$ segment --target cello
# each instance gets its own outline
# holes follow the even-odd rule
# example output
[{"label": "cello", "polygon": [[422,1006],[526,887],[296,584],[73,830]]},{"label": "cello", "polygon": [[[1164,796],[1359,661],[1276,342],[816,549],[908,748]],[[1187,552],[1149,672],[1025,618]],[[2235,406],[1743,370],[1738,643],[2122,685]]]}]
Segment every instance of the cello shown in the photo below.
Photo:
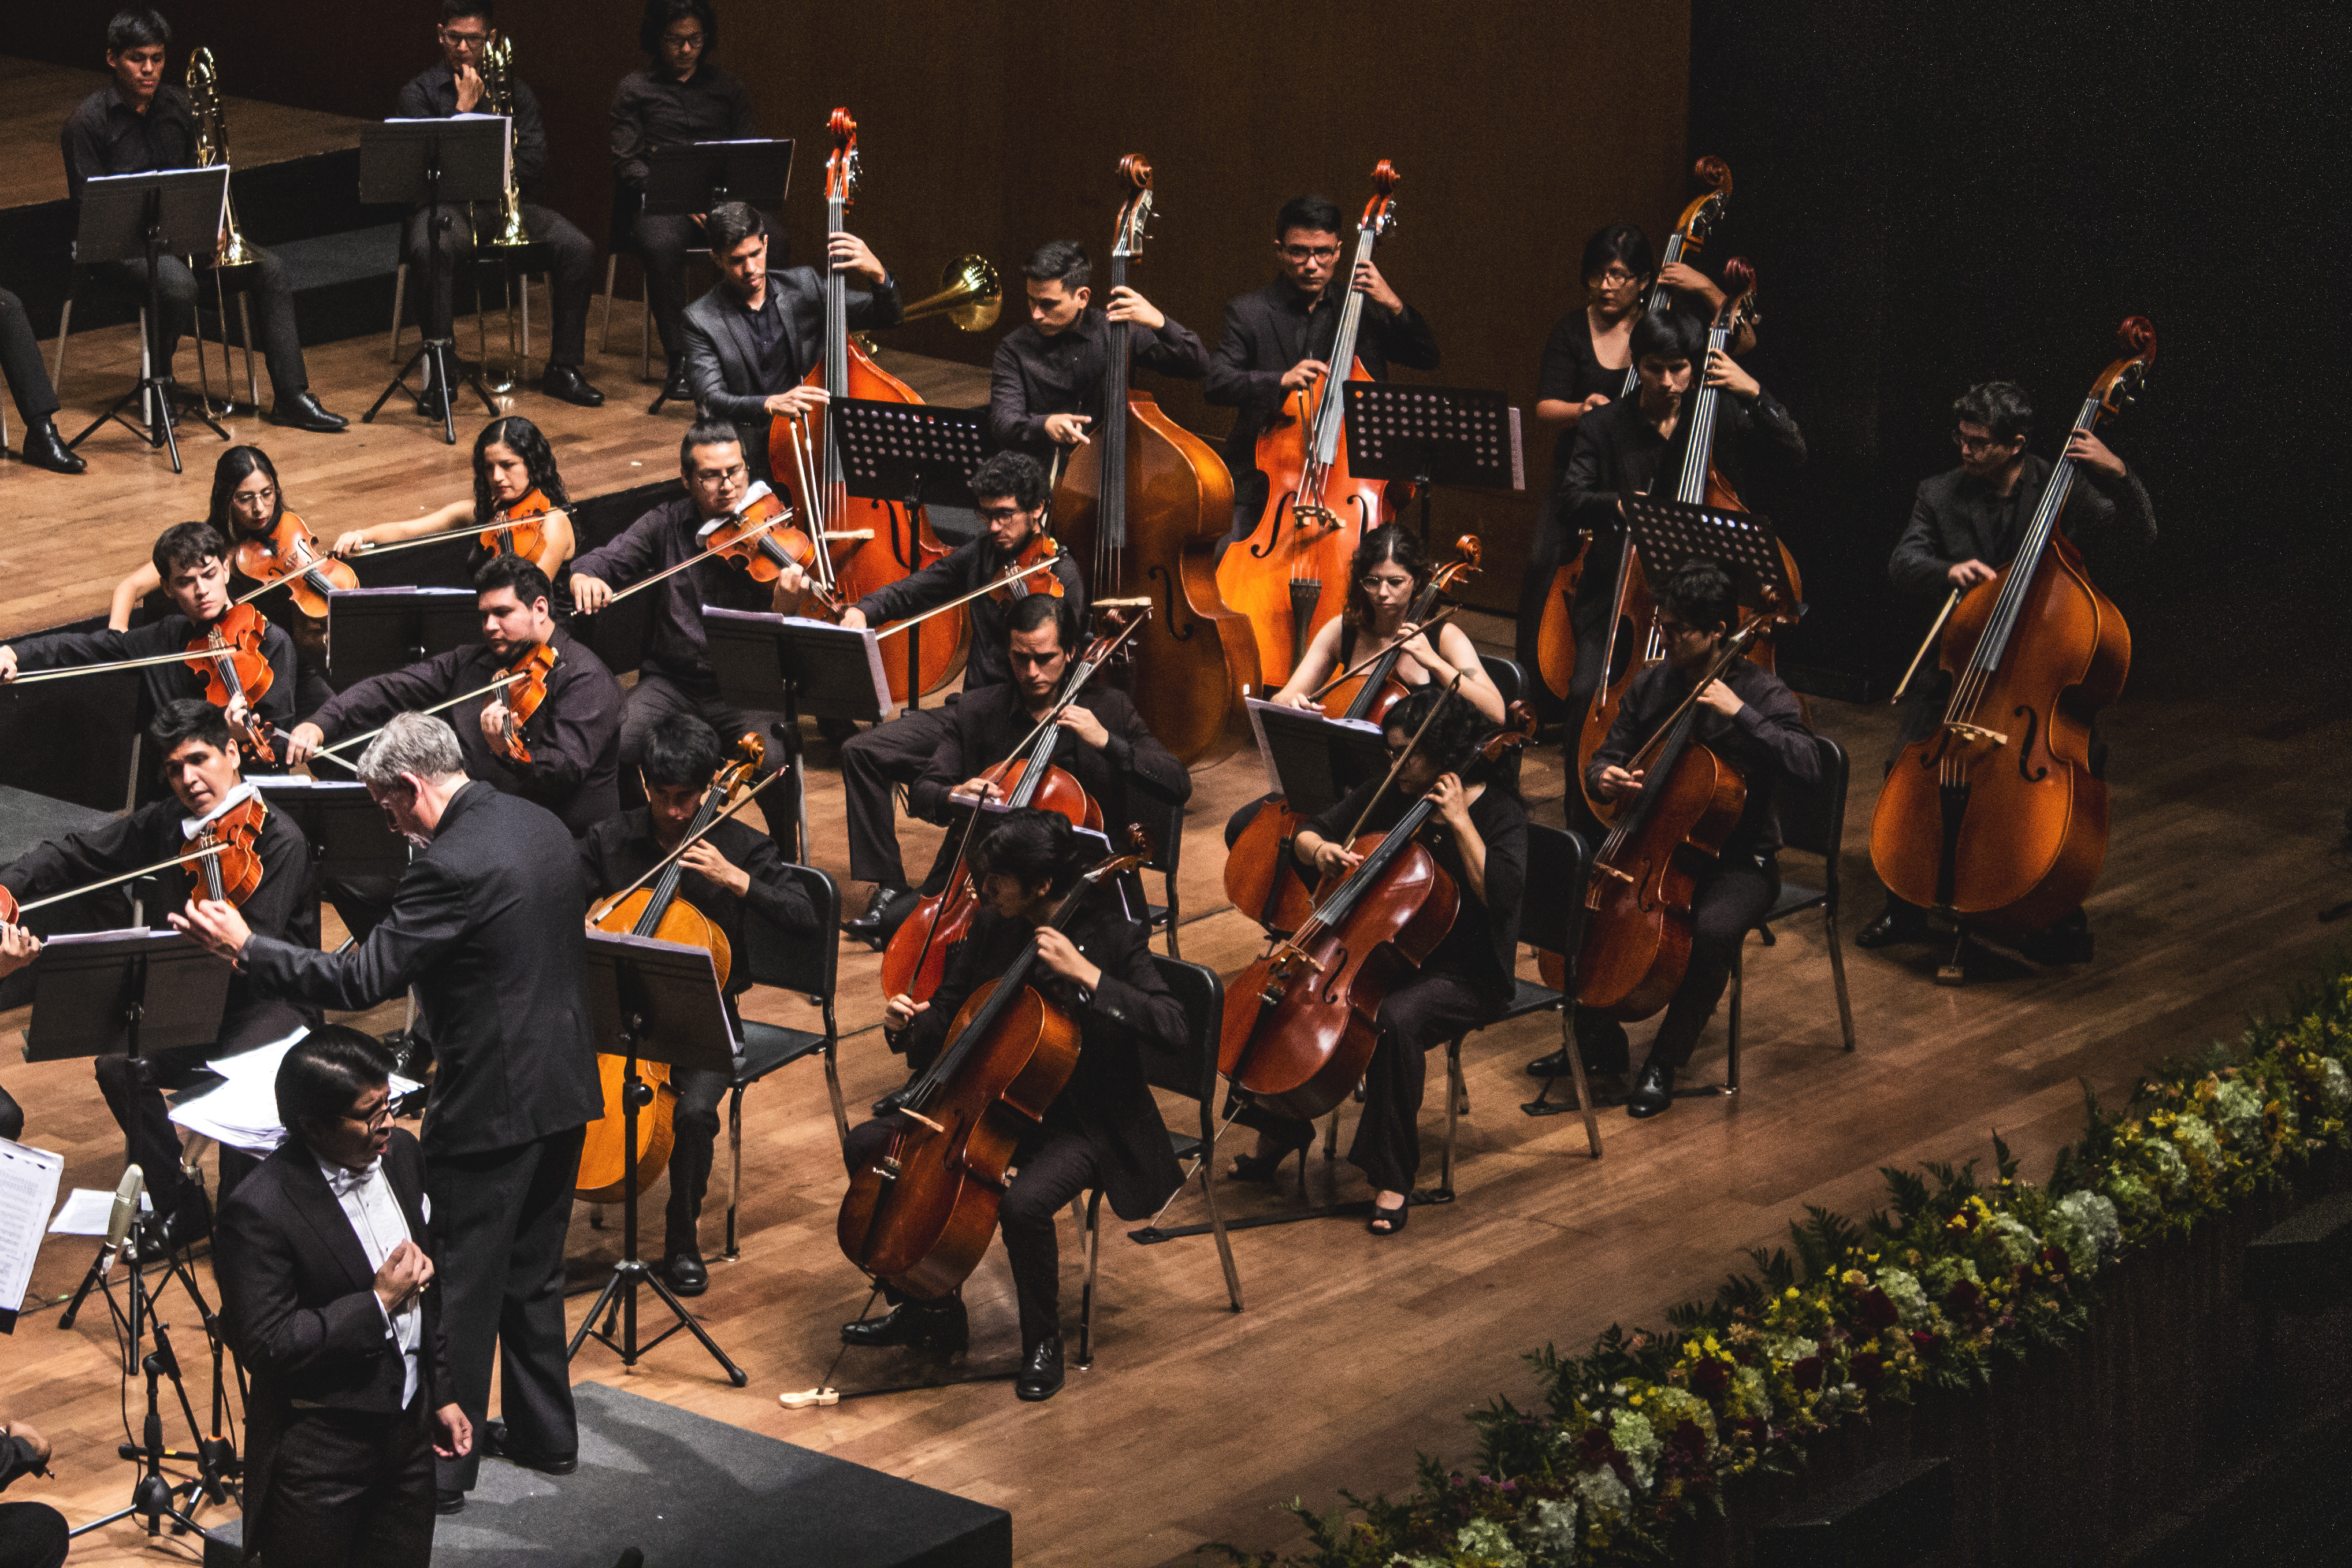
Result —
[{"label": "cello", "polygon": [[[955,1290],[971,1274],[990,1244],[1013,1152],[1066,1085],[1077,1061],[1079,1026],[1029,983],[1039,960],[1034,936],[1003,978],[983,982],[960,1009],[948,1032],[948,1044],[928,1068],[877,1108],[904,1114],[914,1125],[896,1133],[881,1161],[853,1173],[838,1215],[835,1235],[845,1256],[866,1274],[919,1300],[933,1300]],[[1063,931],[1087,901],[1140,865],[1139,854],[1108,860],[1084,874],[1055,911],[1052,926]]]},{"label": "cello", "polygon": [[1272,686],[1286,681],[1314,633],[1345,608],[1346,568],[1365,530],[1395,520],[1397,503],[1383,482],[1353,479],[1342,443],[1345,381],[1372,379],[1355,355],[1365,297],[1353,285],[1354,268],[1371,260],[1378,239],[1396,223],[1392,193],[1400,177],[1390,161],[1381,159],[1372,173],[1373,193],[1363,210],[1355,253],[1344,282],[1344,300],[1328,363],[1334,370],[1316,385],[1291,393],[1256,443],[1255,463],[1269,480],[1266,510],[1246,542],[1228,549],[1214,575],[1223,601],[1246,617],[1255,633],[1262,679]]},{"label": "cello", "polygon": [[[2107,834],[2107,788],[2088,766],[2089,730],[2095,712],[2119,697],[2130,662],[2130,633],[2116,606],[2090,583],[2077,552],[2057,526],[2076,476],[2075,459],[2062,456],[2051,471],[2031,521],[2010,564],[1961,597],[1942,630],[1938,664],[1952,679],[1943,721],[1932,734],[1904,746],[1888,774],[1871,821],[1871,858],[1890,894],[1959,919],[2008,930],[2037,930],[2074,911],[2094,886],[2105,858]],[[2146,318],[2131,317],[2118,330],[2125,353],[2099,374],[2071,429],[2086,433],[2136,397],[2156,353],[2156,332]]]},{"label": "cello", "polygon": [[[1053,501],[1056,526],[1079,559],[1092,561],[1089,591],[1097,600],[1150,597],[1157,613],[1133,651],[1128,689],[1145,722],[1174,756],[1187,765],[1225,755],[1247,729],[1242,694],[1260,681],[1257,641],[1247,618],[1227,606],[1218,591],[1213,548],[1232,521],[1232,477],[1214,449],[1161,412],[1154,395],[1130,387],[1129,323],[1108,322],[1101,435],[1072,452]],[[1129,154],[1118,165],[1129,193],[1118,215],[1111,254],[1111,289],[1125,287],[1129,262],[1140,255],[1152,213],[1152,170],[1142,155]]]},{"label": "cello", "polygon": [[[826,545],[811,576],[845,605],[943,558],[949,551],[921,513],[897,503],[849,496],[836,409],[827,407],[821,441],[807,435],[803,421],[781,415],[771,423],[771,471],[785,477],[797,512]],[[821,276],[824,304],[824,363],[810,371],[803,384],[822,386],[834,405],[845,399],[914,404],[923,401],[911,388],[881,368],[849,334],[846,278],[828,259]],[[899,702],[937,689],[961,668],[966,618],[959,612],[942,618],[928,638],[919,636],[881,651],[890,693]],[[836,108],[828,122],[833,144],[826,166],[827,236],[845,232],[845,210],[854,203],[860,177],[856,123],[845,108]]]},{"label": "cello", "polygon": [[[597,1058],[604,1110],[586,1127],[575,1182],[576,1196],[593,1203],[618,1202],[625,1195],[633,1163],[637,1189],[650,1185],[666,1169],[674,1143],[673,1110],[677,1096],[667,1064],[639,1059],[635,1072],[652,1096],[637,1118],[635,1156],[628,1150],[624,1079],[629,1058],[600,1052]],[[731,951],[722,930],[691,903],[677,897],[686,868],[674,854],[651,883],[606,900],[589,917],[590,929],[703,948],[709,952],[722,994],[731,969]],[[764,747],[757,735],[746,733],[738,746],[736,759],[719,767],[682,837],[680,848],[705,835],[725,808],[735,789],[751,780],[764,759]]]}]

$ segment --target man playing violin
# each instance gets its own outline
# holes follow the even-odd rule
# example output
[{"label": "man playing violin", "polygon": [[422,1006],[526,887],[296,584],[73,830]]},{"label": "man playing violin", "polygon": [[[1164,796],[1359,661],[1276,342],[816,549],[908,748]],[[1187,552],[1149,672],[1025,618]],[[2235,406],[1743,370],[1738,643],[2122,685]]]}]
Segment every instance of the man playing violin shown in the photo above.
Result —
[{"label": "man playing violin", "polygon": [[[556,625],[551,609],[554,591],[540,567],[522,556],[494,556],[475,575],[482,639],[404,668],[361,680],[293,730],[288,746],[289,765],[299,765],[337,739],[376,730],[396,713],[439,708],[457,735],[469,776],[548,808],[577,836],[618,811],[617,762],[623,695],[616,679],[590,647]],[[542,668],[531,657],[545,647],[553,660]],[[520,670],[520,679],[491,690],[502,677]],[[349,776],[349,764],[323,777]]]},{"label": "man playing violin", "polygon": [[1344,217],[1337,205],[1321,195],[1303,195],[1286,204],[1277,215],[1275,242],[1278,273],[1272,284],[1228,302],[1221,341],[1207,366],[1204,392],[1208,403],[1240,410],[1223,447],[1235,481],[1234,522],[1228,541],[1247,538],[1264,510],[1267,481],[1255,467],[1256,439],[1287,396],[1329,374],[1349,375],[1351,367],[1328,364],[1349,288],[1368,297],[1355,353],[1371,378],[1386,380],[1391,363],[1428,372],[1440,364],[1439,346],[1425,319],[1403,300],[1370,260],[1359,264],[1344,285],[1337,279]]},{"label": "man playing violin", "polygon": [[[1959,466],[1919,483],[1911,517],[1890,558],[1888,574],[1900,592],[1923,602],[1991,582],[2011,561],[2035,516],[2054,465],[2026,449],[2034,414],[2027,393],[2013,382],[1988,382],[1973,386],[1952,405]],[[2151,502],[2138,476],[2093,432],[2073,430],[2064,451],[2091,483],[2071,490],[2063,515],[2065,536],[2079,546],[2085,533],[2153,542],[2157,531]],[[1932,653],[1914,675],[1895,750],[1935,732],[1950,699],[1950,677],[1934,664]],[[2050,927],[2019,937],[2019,950],[2039,963],[2088,963],[2094,943],[2084,913],[2078,908]],[[1856,936],[1857,945],[1869,949],[1928,939],[1927,911],[1889,893],[1885,912]],[[2087,761],[2093,777],[2105,777],[2106,747],[2093,730]]]},{"label": "man playing violin", "polygon": [[[0,872],[0,884],[18,905],[101,881],[187,853],[202,826],[241,807],[254,791],[242,776],[240,747],[221,710],[200,700],[182,699],[163,705],[146,731],[169,795],[103,826],[44,844]],[[130,1160],[141,1165],[164,1230],[150,1249],[156,1256],[205,1236],[209,1220],[201,1189],[182,1174],[179,1139],[169,1120],[162,1090],[186,1088],[210,1061],[277,1040],[318,1018],[317,1010],[278,999],[240,973],[231,977],[218,1037],[209,1045],[169,1048],[138,1057],[100,1056],[94,1060],[99,1085],[128,1138]],[[238,908],[250,927],[299,946],[318,947],[319,923],[309,843],[289,814],[265,808],[250,849],[259,858],[261,879]],[[114,929],[125,923],[122,893],[110,888],[31,917],[44,931]],[[203,882],[188,869],[167,868],[142,903],[151,926],[161,930]],[[223,1146],[222,1196],[254,1161]]]},{"label": "man playing violin", "polygon": [[[175,612],[129,631],[56,632],[0,647],[0,681],[12,681],[21,673],[89,666],[159,656],[184,649],[231,615],[229,552],[221,535],[205,523],[184,522],[163,531],[152,548],[150,560]],[[279,734],[297,717],[298,673],[295,646],[282,628],[264,623],[257,652],[268,669],[265,689],[245,700],[232,696],[225,705],[230,725],[245,737],[248,755],[253,733]],[[194,662],[152,664],[139,670],[147,710],[155,714],[178,699],[205,696],[216,678],[206,676],[216,661],[207,658]]]},{"label": "man playing violin", "polygon": [[1056,239],[1034,251],[1024,267],[1029,321],[1004,335],[991,364],[991,434],[1000,447],[1024,452],[1048,466],[1058,450],[1085,443],[1101,417],[1109,323],[1129,324],[1129,363],[1177,379],[1198,380],[1206,373],[1207,354],[1197,336],[1129,287],[1113,289],[1106,309],[1093,307],[1088,256],[1076,242]]},{"label": "man playing violin", "polygon": [[[1675,1075],[1686,1065],[1729,980],[1739,944],[1779,896],[1780,799],[1784,790],[1820,783],[1820,752],[1793,695],[1775,674],[1743,658],[1697,692],[1697,719],[1690,736],[1738,773],[1748,789],[1743,811],[1715,861],[1699,874],[1693,896],[1691,951],[1684,980],[1671,999],[1625,1106],[1633,1118],[1649,1118],[1670,1109]],[[1624,812],[1642,797],[1648,771],[1624,765],[1671,717],[1716,660],[1739,617],[1734,581],[1715,561],[1695,556],[1655,586],[1657,622],[1666,657],[1636,676],[1605,742],[1595,753],[1589,770],[1594,792]],[[1622,1074],[1630,1061],[1626,1032],[1614,1018],[1580,1007],[1574,1023],[1587,1067],[1597,1073]],[[1557,1051],[1528,1064],[1529,1074],[1550,1077],[1566,1069],[1565,1057]]]},{"label": "man playing violin", "polygon": [[[1293,838],[1294,857],[1315,877],[1341,877],[1363,859],[1350,846],[1350,834],[1383,834],[1416,802],[1426,795],[1438,808],[1424,843],[1456,888],[1460,903],[1450,931],[1420,968],[1382,998],[1376,1018],[1378,1039],[1365,1073],[1363,1110],[1348,1157],[1376,1190],[1368,1230],[1381,1237],[1402,1231],[1421,1154],[1417,1120],[1424,1089],[1427,1051],[1498,1015],[1515,994],[1517,933],[1527,867],[1527,814],[1505,772],[1481,753],[1495,729],[1476,709],[1432,683],[1397,702],[1382,719],[1390,755],[1403,758],[1392,781],[1370,780],[1313,818]],[[1312,1125],[1255,1110],[1244,1114],[1260,1131],[1255,1154],[1237,1160],[1230,1173],[1243,1180],[1271,1181],[1286,1155],[1312,1142]]]},{"label": "man playing violin", "polygon": [[[1120,1219],[1147,1218],[1182,1181],[1137,1051],[1139,1039],[1175,1052],[1190,1048],[1185,1010],[1160,977],[1147,945],[1148,931],[1111,895],[1090,897],[1060,930],[1051,922],[1095,855],[1059,815],[1031,809],[1007,813],[972,851],[982,908],[967,938],[950,953],[943,980],[928,1004],[893,996],[886,1011],[886,1037],[919,1073],[948,1046],[953,1018],[982,983],[1006,974],[1034,940],[1038,962],[1029,983],[1078,1026],[1082,1041],[1073,1076],[1015,1153],[1018,1171],[1000,1201],[998,1218],[1015,1285],[1023,1347],[1015,1395],[1031,1402],[1050,1398],[1063,1384],[1056,1221],[1061,1212],[1082,1192],[1099,1187]],[[843,1326],[844,1342],[858,1346],[921,1345],[952,1354],[969,1341],[965,1309],[958,1294],[923,1301],[885,1286],[889,1312]],[[852,1129],[844,1152],[852,1174],[885,1157],[893,1135],[917,1124],[896,1111]]]},{"label": "man playing violin", "polygon": [[[664,718],[648,734],[639,772],[647,803],[598,822],[583,838],[578,848],[593,914],[606,898],[633,889],[678,850],[723,762],[721,740],[700,718],[681,711]],[[717,925],[733,955],[724,995],[731,1027],[741,1035],[736,999],[751,986],[748,921],[755,915],[783,934],[806,938],[817,932],[817,917],[800,884],[786,872],[773,838],[734,818],[718,822],[677,857],[683,871],[677,894]],[[729,1085],[729,1074],[705,1069],[671,1068],[670,1084],[676,1091],[663,1270],[671,1287],[680,1296],[700,1295],[709,1286],[697,1233],[719,1129],[718,1106]]]},{"label": "man playing violin", "polygon": [[[849,935],[880,948],[916,900],[904,878],[891,797],[892,787],[915,784],[952,730],[950,705],[906,710],[898,719],[851,738],[841,747],[852,879],[876,884],[866,912],[844,925]],[[1045,471],[1032,458],[1010,451],[990,458],[968,479],[984,531],[933,564],[868,595],[846,613],[841,624],[851,627],[883,626],[939,607],[994,583],[1042,537],[1050,493]],[[977,597],[965,606],[969,628],[962,699],[1011,680],[1006,621],[1014,595]],[[1069,555],[1055,556],[1050,568],[1077,626],[1086,625],[1087,590],[1079,569]],[[1032,577],[1019,584],[1022,595],[1043,579]]]}]

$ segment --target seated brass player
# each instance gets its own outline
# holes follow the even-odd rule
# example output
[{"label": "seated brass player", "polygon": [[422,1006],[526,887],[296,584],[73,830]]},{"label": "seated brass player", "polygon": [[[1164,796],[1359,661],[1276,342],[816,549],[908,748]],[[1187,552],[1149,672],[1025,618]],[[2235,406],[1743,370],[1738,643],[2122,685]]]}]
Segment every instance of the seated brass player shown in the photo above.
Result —
[{"label": "seated brass player", "polygon": [[[1378,1039],[1364,1077],[1364,1101],[1349,1157],[1376,1189],[1370,1232],[1385,1237],[1404,1229],[1420,1155],[1417,1117],[1423,1095],[1427,1051],[1498,1015],[1514,994],[1518,922],[1527,869],[1527,814],[1513,787],[1481,751],[1495,729],[1475,708],[1431,684],[1398,701],[1383,718],[1384,735],[1391,756],[1402,755],[1416,732],[1421,739],[1391,784],[1370,780],[1310,820],[1294,838],[1293,853],[1312,877],[1339,876],[1361,862],[1347,837],[1380,790],[1380,804],[1360,831],[1380,834],[1394,825],[1412,803],[1426,795],[1438,808],[1423,841],[1458,890],[1460,904],[1449,932],[1415,973],[1389,992],[1377,1011]],[[1236,1161],[1230,1173],[1239,1180],[1271,1180],[1286,1155],[1311,1143],[1313,1125],[1260,1110],[1247,1113],[1259,1132],[1255,1152]]]},{"label": "seated brass player", "polygon": [[[1063,816],[1033,808],[1006,814],[973,851],[982,906],[968,938],[950,952],[942,984],[928,1004],[893,996],[886,1016],[886,1036],[917,1072],[929,1067],[949,1040],[949,1026],[980,983],[1005,974],[1034,938],[1040,961],[1029,982],[1077,1025],[1083,1038],[1073,1076],[1018,1151],[998,1216],[1015,1284],[1023,1345],[1016,1395],[1024,1402],[1049,1399],[1063,1384],[1056,1218],[1079,1194],[1099,1185],[1120,1219],[1147,1218],[1172,1194],[1182,1179],[1135,1047],[1138,1037],[1181,1050],[1189,1037],[1184,1008],[1162,983],[1147,947],[1148,931],[1111,897],[1090,898],[1061,931],[1048,923],[1090,862],[1091,851]],[[843,1326],[844,1342],[857,1346],[924,1345],[951,1354],[968,1342],[966,1313],[960,1295],[923,1301],[885,1286],[890,1311]],[[901,1111],[854,1127],[844,1150],[852,1174],[883,1158],[894,1135],[918,1125]]]},{"label": "seated brass player", "polygon": [[[1706,746],[1741,775],[1747,789],[1744,809],[1716,860],[1699,874],[1693,900],[1692,946],[1684,979],[1669,1003],[1625,1109],[1632,1118],[1650,1118],[1670,1108],[1675,1075],[1687,1062],[1728,981],[1739,944],[1779,895],[1780,798],[1784,788],[1820,782],[1820,753],[1793,695],[1775,674],[1743,658],[1700,690],[1692,742]],[[1636,677],[1609,734],[1589,767],[1595,792],[1626,810],[1643,792],[1645,770],[1628,770],[1624,763],[1664,725],[1717,658],[1739,618],[1733,579],[1713,560],[1693,557],[1658,584],[1654,597],[1665,658]],[[1622,1074],[1630,1063],[1628,1043],[1622,1023],[1591,1009],[1579,1008],[1574,1023],[1587,1067],[1597,1073]],[[1530,1074],[1550,1076],[1566,1069],[1564,1056],[1555,1053],[1528,1064]]]}]

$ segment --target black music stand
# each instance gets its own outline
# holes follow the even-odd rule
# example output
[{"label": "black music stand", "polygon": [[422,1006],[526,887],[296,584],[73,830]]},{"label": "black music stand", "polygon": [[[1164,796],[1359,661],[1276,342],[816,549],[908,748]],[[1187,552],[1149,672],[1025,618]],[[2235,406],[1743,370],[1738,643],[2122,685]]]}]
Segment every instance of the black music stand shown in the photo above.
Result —
[{"label": "black music stand", "polygon": [[1725,510],[1660,496],[1623,493],[1619,499],[1643,570],[1653,584],[1659,583],[1691,558],[1703,555],[1720,563],[1734,579],[1738,604],[1751,607],[1772,606],[1790,616],[1801,615],[1803,608],[1788,577],[1776,534],[1769,519],[1759,512]]},{"label": "black music stand", "polygon": [[772,613],[705,607],[706,648],[724,704],[758,711],[782,711],[782,719],[771,728],[794,773],[795,861],[810,864],[801,717],[878,723],[893,716],[894,709],[874,631]]},{"label": "black music stand", "polygon": [[[428,233],[438,230],[445,202],[460,205],[503,197],[509,168],[509,121],[502,117],[462,116],[444,119],[391,121],[362,127],[360,198],[362,204],[397,204],[428,208]],[[446,443],[456,445],[454,413],[459,368],[453,338],[426,338],[362,417],[370,424],[395,391],[407,392],[406,376],[422,363],[425,372],[423,388],[411,395],[421,405],[429,392],[440,388]],[[500,409],[475,366],[465,376],[494,417]]]},{"label": "black music stand", "polygon": [[[1391,764],[1381,728],[1361,721],[1337,719],[1251,697],[1244,701],[1265,770],[1270,792],[1283,795],[1288,810],[1307,817],[1325,810],[1367,779],[1381,777]],[[1279,875],[1270,886],[1268,904],[1252,916],[1264,925],[1286,885]],[[1280,846],[1284,875],[1300,877],[1287,840]]]},{"label": "black music stand", "polygon": [[1423,542],[1429,543],[1432,495],[1434,486],[1518,490],[1525,488],[1519,412],[1501,391],[1351,380],[1344,384],[1344,419],[1350,472],[1358,479],[1411,481],[1418,487]]},{"label": "black music stand", "polygon": [[398,879],[408,867],[412,854],[407,840],[394,829],[363,784],[354,780],[312,780],[295,774],[257,775],[252,780],[272,809],[283,810],[299,826],[309,843],[317,878],[321,882],[371,878]]},{"label": "black music stand", "polygon": [[[971,500],[968,479],[988,458],[986,409],[962,409],[845,398],[832,405],[845,489],[852,497],[896,503],[907,509],[908,540],[918,537],[923,510],[929,504],[961,507]],[[919,667],[920,626],[908,629],[908,708],[920,708],[920,697],[913,674]]]},{"label": "black music stand", "polygon": [[794,144],[793,139],[746,139],[700,142],[652,149],[648,153],[644,211],[650,216],[700,216],[727,202],[741,202],[766,213],[780,213],[788,192]]},{"label": "black music stand", "polygon": [[345,689],[360,679],[405,668],[437,654],[481,640],[478,595],[470,588],[396,587],[341,590],[331,595],[328,619],[329,674],[338,689]]},{"label": "black music stand", "polygon": [[[598,1053],[623,1058],[625,1150],[637,1149],[637,1114],[654,1097],[637,1072],[640,1060],[732,1075],[735,1046],[711,953],[704,948],[592,931],[587,933],[588,988]],[[681,1329],[689,1330],[740,1388],[749,1380],[637,1253],[638,1196],[635,1161],[631,1158],[624,1179],[624,1256],[569,1343],[567,1360],[592,1336],[619,1354],[626,1367]],[[651,1289],[678,1321],[642,1346],[637,1342],[636,1291],[640,1287]]]},{"label": "black music stand", "polygon": [[[79,265],[143,259],[148,281],[142,375],[138,383],[67,445],[74,449],[108,421],[117,419],[151,447],[167,448],[175,475],[184,469],[173,426],[184,408],[166,350],[171,339],[161,297],[159,263],[163,254],[211,255],[216,252],[226,198],[228,166],[219,163],[212,167],[92,177],[83,183],[74,256]],[[230,437],[200,400],[189,399],[185,409],[226,442]],[[147,424],[144,431],[121,416],[132,402],[141,402]]]}]

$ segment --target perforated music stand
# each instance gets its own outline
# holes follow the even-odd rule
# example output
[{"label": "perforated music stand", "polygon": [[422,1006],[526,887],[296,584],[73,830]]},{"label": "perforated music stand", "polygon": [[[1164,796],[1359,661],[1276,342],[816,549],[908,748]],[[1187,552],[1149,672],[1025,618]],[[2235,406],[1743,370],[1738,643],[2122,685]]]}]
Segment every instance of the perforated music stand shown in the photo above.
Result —
[{"label": "perforated music stand", "polygon": [[[845,489],[854,497],[898,503],[907,510],[909,537],[916,535],[924,508],[931,504],[958,508],[970,503],[969,476],[987,459],[988,445],[985,409],[961,409],[845,398],[831,405]],[[908,629],[909,670],[920,668],[920,626]],[[920,707],[920,697],[909,681],[908,707]]]},{"label": "perforated music stand", "polygon": [[[399,204],[428,209],[428,232],[438,232],[444,205],[497,201],[504,195],[509,168],[509,121],[504,117],[474,115],[435,119],[402,120],[362,126],[360,197],[362,204]],[[362,417],[370,424],[395,391],[407,392],[406,376],[422,363],[425,371],[424,386],[411,395],[419,402],[435,388],[441,388],[445,443],[456,445],[454,411],[459,376],[454,338],[426,339]],[[477,369],[464,375],[494,417],[500,410]]]},{"label": "perforated music stand", "polygon": [[808,832],[800,720],[803,713],[813,718],[881,722],[895,713],[874,632],[772,613],[705,607],[706,650],[725,704],[758,711],[781,711],[783,719],[772,728],[793,773],[797,839],[794,859],[808,864]]},{"label": "perforated music stand", "polygon": [[[110,419],[123,423],[151,447],[167,448],[174,474],[184,469],[173,426],[183,407],[166,349],[171,338],[162,303],[159,262],[164,253],[209,256],[216,253],[226,198],[228,166],[219,163],[210,167],[93,177],[83,182],[73,258],[80,265],[143,259],[148,279],[142,374],[138,383],[67,445],[74,449]],[[200,403],[192,400],[186,408],[226,442],[230,435]],[[145,430],[121,417],[121,411],[135,402],[145,411]]]},{"label": "perforated music stand", "polygon": [[[566,1359],[573,1358],[590,1336],[619,1354],[626,1367],[681,1329],[689,1330],[740,1388],[749,1380],[654,1271],[637,1255],[638,1193],[635,1159],[638,1112],[654,1096],[637,1071],[641,1061],[732,1075],[735,1047],[710,951],[699,947],[592,931],[587,933],[587,990],[598,1053],[623,1058],[624,1150],[630,1152],[624,1181],[624,1256],[571,1341]],[[672,1326],[642,1345],[637,1341],[636,1291],[651,1289],[677,1319]]]},{"label": "perforated music stand", "polygon": [[794,144],[793,139],[746,139],[699,142],[654,149],[646,155],[647,172],[644,211],[652,216],[704,216],[724,202],[740,202],[770,214],[780,211],[788,192]]},{"label": "perforated music stand", "polygon": [[1344,384],[1344,420],[1350,473],[1360,479],[1410,481],[1418,486],[1423,543],[1430,533],[1431,495],[1436,486],[1518,490],[1525,488],[1519,412],[1501,391],[1351,380]]},{"label": "perforated music stand", "polygon": [[340,590],[330,595],[328,621],[329,674],[339,689],[372,676],[406,668],[435,655],[481,640],[478,596],[471,588],[396,587]]},{"label": "perforated music stand", "polygon": [[1620,499],[1643,569],[1654,584],[1694,557],[1706,556],[1722,564],[1734,579],[1739,605],[1777,606],[1793,616],[1803,609],[1786,574],[1777,536],[1769,519],[1758,512],[1723,510],[1659,496],[1625,493]]}]

